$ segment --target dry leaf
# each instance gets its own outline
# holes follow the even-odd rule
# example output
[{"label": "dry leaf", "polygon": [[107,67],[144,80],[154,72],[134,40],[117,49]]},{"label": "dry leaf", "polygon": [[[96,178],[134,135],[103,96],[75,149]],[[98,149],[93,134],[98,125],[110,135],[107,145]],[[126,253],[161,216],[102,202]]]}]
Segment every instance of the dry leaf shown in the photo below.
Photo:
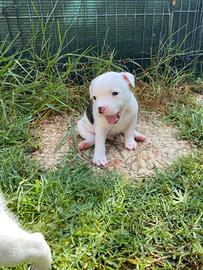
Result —
[{"label": "dry leaf", "polygon": [[176,4],[176,0],[172,0],[172,5],[175,6]]}]

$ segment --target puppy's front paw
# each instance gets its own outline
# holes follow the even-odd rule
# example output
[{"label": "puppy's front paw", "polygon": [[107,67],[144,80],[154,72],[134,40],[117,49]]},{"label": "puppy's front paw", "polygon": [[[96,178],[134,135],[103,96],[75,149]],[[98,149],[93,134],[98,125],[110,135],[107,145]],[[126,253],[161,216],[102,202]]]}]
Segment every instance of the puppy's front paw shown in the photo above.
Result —
[{"label": "puppy's front paw", "polygon": [[137,145],[136,141],[133,139],[129,139],[125,141],[125,147],[130,150],[132,150],[136,149]]},{"label": "puppy's front paw", "polygon": [[105,155],[103,156],[104,155],[100,155],[94,154],[93,161],[94,164],[98,166],[105,166],[109,163],[108,162]]}]

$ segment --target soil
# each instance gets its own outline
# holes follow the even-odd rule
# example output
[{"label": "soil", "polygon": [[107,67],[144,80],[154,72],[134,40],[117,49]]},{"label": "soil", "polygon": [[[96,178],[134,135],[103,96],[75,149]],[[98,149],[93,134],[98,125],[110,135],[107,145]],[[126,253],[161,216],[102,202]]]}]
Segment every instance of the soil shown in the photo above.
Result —
[{"label": "soil", "polygon": [[[147,139],[145,142],[138,142],[138,146],[136,150],[128,151],[130,150],[125,149],[122,135],[120,135],[112,141],[107,141],[106,144],[107,157],[109,161],[108,169],[114,169],[119,170],[129,177],[140,177],[152,175],[157,169],[169,167],[174,160],[191,152],[196,146],[187,141],[179,140],[177,139],[178,130],[172,126],[166,124],[163,120],[161,114],[155,112],[143,111],[140,114],[138,126],[138,131],[146,135]],[[73,151],[74,138],[78,141],[83,140],[74,133],[74,127],[76,123],[76,119],[71,118],[66,115],[54,115],[45,120],[42,120],[36,128],[31,130],[32,134],[39,142],[39,149],[32,153],[32,157],[38,161],[42,169],[55,169],[63,163],[68,152]],[[91,165],[91,160],[93,152],[93,148],[82,152],[78,152],[79,156]]]}]

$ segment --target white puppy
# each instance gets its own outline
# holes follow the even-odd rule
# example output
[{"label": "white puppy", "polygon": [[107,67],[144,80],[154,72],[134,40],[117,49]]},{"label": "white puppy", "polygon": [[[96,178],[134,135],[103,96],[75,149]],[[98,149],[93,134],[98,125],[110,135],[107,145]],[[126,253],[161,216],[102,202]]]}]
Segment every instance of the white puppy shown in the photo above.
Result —
[{"label": "white puppy", "polygon": [[50,268],[52,259],[51,256],[51,252],[49,247],[42,234],[40,233],[30,233],[24,230],[20,227],[18,223],[15,219],[8,211],[4,202],[1,193],[0,196],[0,267],[5,266],[13,266],[20,263],[32,263],[31,270],[47,270]]},{"label": "white puppy", "polygon": [[145,141],[145,136],[136,132],[138,109],[138,105],[136,99],[131,91],[131,87],[134,87],[135,83],[135,79],[132,74],[125,72],[117,73],[119,72],[107,72],[95,78],[91,83],[89,89],[91,101],[85,112],[83,117],[77,122],[77,128],[79,133],[85,140],[78,145],[79,150],[83,150],[90,147],[95,144],[93,163],[99,166],[103,166],[107,165],[107,161],[105,151],[105,141],[108,136],[111,137],[119,133],[123,133],[125,138],[125,147],[130,150],[135,149],[137,144],[135,140]]}]

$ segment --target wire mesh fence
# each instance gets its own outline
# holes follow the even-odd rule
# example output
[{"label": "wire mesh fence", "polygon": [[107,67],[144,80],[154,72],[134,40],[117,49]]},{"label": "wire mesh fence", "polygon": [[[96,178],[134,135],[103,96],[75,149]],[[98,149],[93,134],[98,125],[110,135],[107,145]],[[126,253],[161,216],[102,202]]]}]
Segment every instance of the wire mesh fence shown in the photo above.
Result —
[{"label": "wire mesh fence", "polygon": [[126,58],[132,58],[143,61],[149,58],[151,54],[155,54],[166,39],[172,47],[184,40],[181,49],[186,52],[185,57],[193,55],[197,56],[202,56],[203,46],[203,0],[96,0],[35,0],[31,1],[27,0],[0,0],[0,40],[3,41],[7,38],[11,40],[16,37],[16,41],[13,49],[22,48],[32,38],[33,32],[33,26],[37,25],[40,21],[47,22],[51,25],[52,39],[55,48],[57,48],[59,42],[58,29],[60,28],[62,35],[66,35],[64,41],[66,50],[84,49],[88,47],[93,47],[98,53],[103,48],[104,44],[108,45],[111,50],[115,50],[117,58],[121,59]]}]

